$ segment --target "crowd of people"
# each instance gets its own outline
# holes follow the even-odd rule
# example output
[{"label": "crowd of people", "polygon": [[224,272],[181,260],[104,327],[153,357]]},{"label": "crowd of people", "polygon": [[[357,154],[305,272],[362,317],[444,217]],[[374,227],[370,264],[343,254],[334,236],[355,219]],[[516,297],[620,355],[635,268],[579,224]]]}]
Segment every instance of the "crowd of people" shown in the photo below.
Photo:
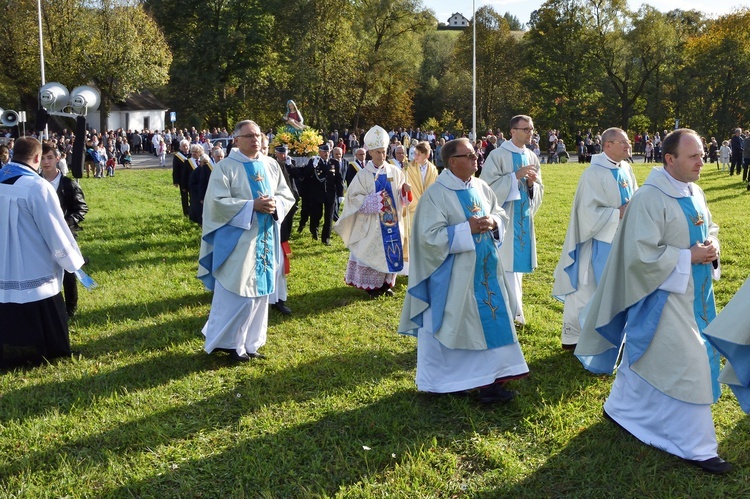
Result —
[{"label": "crowd of people", "polygon": [[[535,218],[544,198],[538,133],[530,116],[518,114],[509,122],[508,138],[499,130],[480,139],[374,126],[364,133],[332,134],[313,157],[297,163],[283,144],[270,153],[271,134],[249,119],[235,125],[228,152],[216,138],[229,138],[226,130],[157,132],[148,138],[149,151],[160,156],[173,150],[172,181],[179,190],[183,214],[202,227],[198,277],[214,295],[204,332],[206,353],[225,352],[238,363],[263,358],[270,306],[288,315],[286,275],[289,271],[289,240],[299,202],[298,234],[308,227],[312,238],[329,246],[332,230],[340,235],[349,252],[343,280],[374,298],[393,297],[397,275],[409,276],[398,332],[417,337],[417,390],[448,395],[475,393],[481,403],[506,403],[517,395],[506,384],[529,374],[515,328],[526,323],[523,307],[523,276],[537,269]],[[733,387],[748,412],[746,338],[742,329],[707,330],[716,313],[711,282],[720,275],[719,232],[697,181],[709,153],[705,141],[690,129],[680,129],[645,139],[643,154],[659,154],[663,165],[653,169],[640,189],[630,165],[634,144],[623,129],[610,128],[600,133],[587,132],[576,137],[583,162],[590,162],[578,181],[552,294],[564,303],[560,345],[594,373],[617,373],[602,415],[639,440],[675,455],[709,473],[726,473],[732,466],[720,457],[710,407],[719,398],[719,351],[729,359],[728,370],[743,372]],[[64,132],[43,143],[32,137],[19,138],[0,174],[0,208],[10,215],[0,220],[0,235],[7,243],[0,247],[0,321],[9,325],[0,340],[0,356],[19,349],[47,359],[71,354],[66,320],[76,312],[76,280],[91,286],[75,235],[88,210],[81,188],[60,170],[71,138]],[[87,147],[138,154],[144,147],[143,135],[120,131],[86,136]],[[730,173],[748,177],[750,139],[738,128],[729,143]],[[559,161],[565,156],[564,140],[552,129],[546,139]],[[301,112],[287,104],[290,117],[303,129]],[[354,159],[345,162],[346,136]],[[140,137],[138,149],[130,142]]]}]

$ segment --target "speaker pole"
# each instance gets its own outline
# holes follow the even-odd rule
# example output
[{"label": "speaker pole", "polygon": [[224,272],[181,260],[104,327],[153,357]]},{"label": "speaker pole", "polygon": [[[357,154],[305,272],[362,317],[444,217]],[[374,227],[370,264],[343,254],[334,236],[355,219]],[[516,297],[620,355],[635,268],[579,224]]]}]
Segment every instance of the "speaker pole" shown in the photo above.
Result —
[{"label": "speaker pole", "polygon": [[85,148],[86,128],[86,116],[78,116],[76,119],[76,124],[75,139],[73,145],[71,170],[73,174],[74,178],[78,179],[82,178]]}]

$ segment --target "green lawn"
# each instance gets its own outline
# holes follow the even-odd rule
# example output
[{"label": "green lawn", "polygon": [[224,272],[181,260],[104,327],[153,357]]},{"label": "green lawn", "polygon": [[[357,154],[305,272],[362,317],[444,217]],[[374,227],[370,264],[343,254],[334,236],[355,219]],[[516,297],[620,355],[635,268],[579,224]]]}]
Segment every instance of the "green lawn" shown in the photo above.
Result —
[{"label": "green lawn", "polygon": [[[532,375],[513,384],[522,395],[511,404],[483,408],[470,399],[422,395],[414,389],[415,340],[395,333],[407,281],[400,277],[395,299],[367,300],[364,292],[345,286],[343,276],[348,254],[337,236],[329,249],[307,235],[294,235],[289,304],[295,313],[289,319],[271,311],[266,360],[235,365],[225,354],[205,355],[200,334],[212,299],[195,277],[200,231],[180,215],[179,196],[168,170],[120,170],[115,178],[81,179],[91,210],[79,240],[98,288],[91,292],[82,291],[78,317],[71,323],[71,340],[81,356],[40,367],[0,372],[0,497],[409,497],[737,497],[750,495],[750,423],[728,389],[713,408],[721,454],[737,466],[732,474],[722,477],[707,476],[673,457],[635,441],[601,418],[601,408],[613,378],[590,375],[559,345],[562,305],[551,298],[552,277],[566,229],[573,193],[583,164],[544,165],[545,200],[536,220],[540,266],[525,282],[526,327],[518,332]],[[748,222],[750,195],[739,181],[707,165],[701,182],[721,232],[723,277],[716,287],[718,306],[724,305],[750,272]],[[642,182],[651,167],[638,163],[635,171]]]}]

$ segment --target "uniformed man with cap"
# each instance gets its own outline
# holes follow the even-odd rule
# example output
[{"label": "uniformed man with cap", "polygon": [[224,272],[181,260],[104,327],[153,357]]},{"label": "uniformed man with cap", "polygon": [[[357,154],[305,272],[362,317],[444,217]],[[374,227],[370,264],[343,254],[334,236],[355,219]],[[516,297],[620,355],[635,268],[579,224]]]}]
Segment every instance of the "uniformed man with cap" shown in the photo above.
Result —
[{"label": "uniformed man with cap", "polygon": [[309,200],[310,231],[314,239],[318,239],[318,232],[321,216],[324,217],[322,233],[323,244],[330,245],[330,237],[334,211],[336,203],[342,201],[344,193],[343,180],[340,171],[340,164],[334,159],[330,158],[330,146],[325,143],[319,146],[319,155],[310,159],[303,172],[302,177],[307,186],[306,194]]}]

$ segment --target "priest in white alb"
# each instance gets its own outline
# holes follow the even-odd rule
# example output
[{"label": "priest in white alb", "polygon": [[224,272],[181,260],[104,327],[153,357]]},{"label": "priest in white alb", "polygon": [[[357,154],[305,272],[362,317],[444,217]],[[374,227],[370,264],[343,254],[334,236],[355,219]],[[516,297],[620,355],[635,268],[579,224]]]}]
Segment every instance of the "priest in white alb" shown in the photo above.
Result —
[{"label": "priest in white alb", "polygon": [[679,457],[709,473],[725,473],[732,466],[718,456],[718,446],[710,407],[719,397],[719,352],[709,344],[703,332],[716,315],[712,279],[718,278],[719,258],[718,226],[714,223],[703,192],[696,184],[703,166],[703,148],[700,137],[690,129],[679,129],[668,134],[663,142],[663,168],[654,168],[630,201],[613,242],[608,261],[583,322],[583,329],[574,353],[586,368],[594,372],[608,374],[617,369],[612,389],[604,405],[604,416],[644,443]]},{"label": "priest in white alb", "polygon": [[526,376],[529,370],[517,339],[512,312],[515,308],[507,288],[499,252],[508,219],[492,190],[485,182],[473,176],[477,169],[477,156],[469,140],[463,138],[445,143],[441,152],[445,168],[435,183],[427,189],[421,198],[414,216],[412,230],[409,283],[400,321],[399,332],[417,337],[417,367],[416,382],[418,390],[435,393],[461,393],[478,388],[478,399],[484,403],[507,402],[515,396],[515,392],[504,387],[507,381]]},{"label": "priest in white alb", "polygon": [[248,120],[237,123],[234,132],[236,148],[213,168],[204,200],[203,227],[198,276],[214,293],[209,318],[202,331],[206,339],[205,352],[222,351],[228,353],[235,360],[240,362],[263,357],[257,350],[266,343],[268,320],[268,301],[276,286],[276,269],[283,264],[280,235],[280,224],[294,205],[294,199],[277,162],[260,153],[262,132],[255,122]]},{"label": "priest in white alb", "polygon": [[517,115],[511,119],[510,126],[511,139],[505,141],[491,152],[485,160],[480,176],[493,190],[510,219],[505,236],[505,243],[500,250],[501,258],[505,271],[508,275],[509,291],[514,297],[516,308],[514,312],[515,320],[521,324],[525,324],[522,295],[522,277],[524,273],[531,273],[537,266],[537,260],[534,218],[541,205],[544,190],[542,182],[539,158],[525,145],[529,144],[534,131],[533,121],[529,116]]},{"label": "priest in white alb", "polygon": [[611,244],[628,202],[637,188],[636,179],[628,162],[630,142],[624,131],[618,128],[609,128],[602,134],[603,152],[592,157],[591,165],[583,172],[579,180],[572,206],[570,219],[560,259],[554,272],[553,296],[564,302],[562,334],[562,348],[568,350],[574,349],[580,335],[580,313],[591,298],[596,288],[611,248]]}]

